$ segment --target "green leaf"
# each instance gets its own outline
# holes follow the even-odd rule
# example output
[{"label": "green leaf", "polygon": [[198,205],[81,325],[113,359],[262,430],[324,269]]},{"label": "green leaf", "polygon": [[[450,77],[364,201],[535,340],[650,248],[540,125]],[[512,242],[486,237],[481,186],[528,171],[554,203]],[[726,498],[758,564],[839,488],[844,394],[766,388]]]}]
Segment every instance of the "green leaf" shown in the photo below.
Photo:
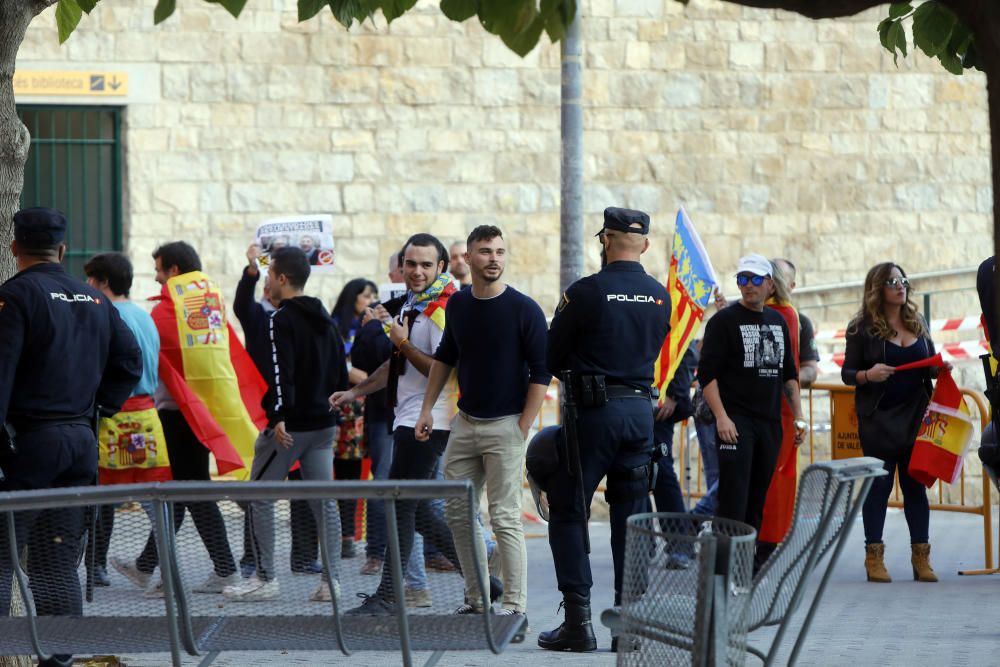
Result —
[{"label": "green leaf", "polygon": [[94,9],[96,5],[99,0],[77,0],[77,3],[82,10],[88,14]]},{"label": "green leaf", "polygon": [[880,42],[885,49],[891,52],[894,52],[894,46],[890,44],[889,37],[889,31],[895,23],[894,19],[887,18],[880,22],[877,29],[879,34]]},{"label": "green leaf", "polygon": [[216,4],[221,4],[234,18],[238,18],[240,14],[247,2],[247,0],[206,0],[209,2]]},{"label": "green leaf", "polygon": [[526,56],[537,44],[544,28],[545,21],[539,13],[532,23],[522,30],[516,33],[501,34],[502,41],[513,51],[522,57]]},{"label": "green leaf", "polygon": [[481,2],[479,8],[479,17],[484,28],[489,32],[500,36],[506,41],[531,28],[539,13],[535,5],[535,0],[504,0],[500,2]]},{"label": "green leaf", "polygon": [[298,21],[302,22],[310,19],[317,15],[327,3],[323,0],[298,0]]},{"label": "green leaf", "polygon": [[889,19],[895,19],[905,17],[913,11],[913,8],[910,2],[895,2],[890,5],[889,12]]},{"label": "green leaf", "polygon": [[79,23],[82,17],[82,11],[76,0],[59,0],[56,11],[56,20],[58,29],[60,45],[68,39]]},{"label": "green leaf", "polygon": [[154,10],[154,23],[159,24],[175,12],[176,4],[176,0],[158,0],[157,4]]},{"label": "green leaf", "polygon": [[952,12],[935,0],[929,0],[915,10],[913,17],[913,36],[914,44],[922,50],[928,57],[935,57],[942,51],[949,42],[952,33],[958,23],[958,19]]},{"label": "green leaf", "polygon": [[347,28],[350,28],[355,20],[362,21],[370,15],[370,11],[365,8],[359,0],[327,0],[327,3],[336,20]]},{"label": "green leaf", "polygon": [[440,8],[447,18],[453,21],[462,22],[477,14],[477,0],[441,0]]},{"label": "green leaf", "polygon": [[962,75],[964,71],[962,60],[957,54],[944,50],[938,54],[938,58],[945,69],[949,72],[956,75]]},{"label": "green leaf", "polygon": [[565,35],[567,28],[575,17],[576,5],[575,0],[542,0],[540,10],[545,20],[545,30],[553,43],[560,41]]},{"label": "green leaf", "polygon": [[390,23],[410,9],[416,4],[417,0],[383,0],[382,5],[382,12],[388,22]]},{"label": "green leaf", "polygon": [[894,62],[898,68],[898,59],[897,50],[901,52],[905,58],[907,55],[907,44],[905,31],[903,28],[901,21],[895,21],[889,29],[887,38],[891,48],[889,49],[893,52]]},{"label": "green leaf", "polygon": [[967,69],[974,68],[978,70],[983,71],[974,42],[973,42],[965,53],[962,60],[963,67]]}]

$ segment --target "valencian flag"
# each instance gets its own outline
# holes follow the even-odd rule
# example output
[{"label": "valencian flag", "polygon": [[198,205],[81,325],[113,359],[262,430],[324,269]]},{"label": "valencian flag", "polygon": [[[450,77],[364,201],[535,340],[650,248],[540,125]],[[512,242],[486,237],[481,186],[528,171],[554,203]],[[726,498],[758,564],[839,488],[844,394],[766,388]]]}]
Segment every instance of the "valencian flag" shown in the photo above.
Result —
[{"label": "valencian flag", "polygon": [[670,331],[664,342],[654,368],[654,381],[662,397],[666,396],[666,388],[673,377],[681,359],[699,328],[717,282],[714,270],[704,247],[688,216],[683,208],[678,211],[667,283],[666,287],[671,297],[671,308]]},{"label": "valencian flag", "polygon": [[151,314],[160,336],[159,375],[195,434],[215,456],[219,473],[236,471],[240,480],[248,477],[256,438],[268,421],[260,403],[268,387],[227,321],[220,288],[202,272],[194,271],[171,278],[164,287]]},{"label": "valencian flag", "polygon": [[[910,459],[909,475],[929,488],[938,480],[953,484],[958,479],[965,456],[969,448],[975,428],[969,409],[949,370],[943,367],[938,377],[933,395],[922,420]],[[896,371],[932,365],[942,366],[941,355],[937,354],[927,360],[897,367]]]}]

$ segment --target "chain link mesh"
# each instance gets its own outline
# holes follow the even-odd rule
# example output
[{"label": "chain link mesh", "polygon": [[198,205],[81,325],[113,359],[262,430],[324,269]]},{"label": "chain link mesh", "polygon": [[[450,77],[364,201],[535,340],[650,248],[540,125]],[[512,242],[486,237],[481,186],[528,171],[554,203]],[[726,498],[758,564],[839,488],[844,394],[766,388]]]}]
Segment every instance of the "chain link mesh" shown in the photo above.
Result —
[{"label": "chain link mesh", "polygon": [[[338,624],[347,649],[398,650],[401,644],[397,604],[405,605],[412,649],[484,649],[486,622],[481,614],[455,614],[468,600],[461,564],[476,562],[472,549],[482,556],[482,571],[487,572],[486,530],[472,520],[466,495],[447,499],[455,514],[468,517],[461,526],[468,533],[456,544],[443,514],[445,499],[406,499],[406,482],[396,487],[400,497],[383,501],[403,524],[407,515],[425,544],[415,543],[393,524],[399,542],[410,542],[412,557],[401,566],[405,583],[397,595],[393,584],[388,532],[369,536],[364,501],[355,505],[353,536],[343,527],[335,499],[305,501],[289,483],[287,497],[277,500],[217,500],[110,503],[90,509],[81,506],[58,510],[3,512],[0,517],[14,516],[20,548],[20,566],[28,575],[42,652],[66,653],[169,652],[171,645],[167,600],[176,600],[181,644],[188,635],[198,650],[337,649]],[[0,635],[10,653],[32,653],[28,615],[0,614]],[[271,552],[269,589],[242,598],[231,590],[261,577],[261,549]],[[500,646],[507,644],[522,619],[491,615],[489,621]],[[263,540],[250,526],[258,526],[257,511],[272,516],[273,538]],[[12,609],[12,591],[17,585],[8,566],[5,586],[0,582],[0,604]],[[349,612],[369,601],[369,596],[381,597],[387,603],[357,615]],[[158,512],[169,534],[166,544],[161,544],[152,528]],[[164,586],[162,553],[176,566],[176,575]],[[339,498],[345,495],[334,483],[330,490]],[[320,548],[320,540],[326,540],[328,559]],[[85,531],[95,536],[88,550]],[[9,564],[6,541],[0,547]],[[217,484],[221,498],[227,485]],[[335,584],[326,585],[328,571]],[[479,586],[468,586],[478,596]],[[469,557],[457,557],[463,548]]]},{"label": "chain link mesh", "polygon": [[[725,654],[717,663],[740,666],[744,662],[756,532],[748,525],[724,519],[672,513],[650,513],[631,516],[628,523],[621,614],[623,630],[618,639],[618,665],[633,667],[698,664],[721,645]],[[713,643],[712,636],[721,637],[721,643]],[[713,620],[713,606],[720,612]]]}]

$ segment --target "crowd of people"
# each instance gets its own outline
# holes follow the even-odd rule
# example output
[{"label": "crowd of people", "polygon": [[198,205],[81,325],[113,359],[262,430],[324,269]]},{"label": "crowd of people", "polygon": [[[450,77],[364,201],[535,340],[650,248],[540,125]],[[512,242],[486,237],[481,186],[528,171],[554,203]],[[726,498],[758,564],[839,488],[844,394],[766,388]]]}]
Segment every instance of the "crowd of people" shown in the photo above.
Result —
[{"label": "crowd of people", "polygon": [[[540,647],[553,650],[590,651],[596,648],[590,613],[589,506],[600,481],[607,479],[616,605],[621,599],[626,518],[649,509],[686,511],[670,450],[676,422],[693,419],[709,488],[692,512],[747,522],[759,532],[755,566],[760,567],[782,540],[791,522],[796,478],[796,449],[807,433],[799,395],[816,377],[818,356],[811,322],[791,305],[797,269],[789,259],[742,256],[733,275],[741,298],[729,305],[719,291],[702,339],[691,344],[662,397],[653,389],[653,368],[670,328],[671,296],[639,263],[649,244],[650,218],[642,212],[609,207],[599,234],[603,268],[569,287],[549,323],[536,301],[506,283],[507,243],[498,227],[482,225],[448,248],[431,233],[415,233],[388,259],[388,281],[405,285],[405,292],[380,304],[374,280],[349,280],[330,309],[304,292],[310,276],[310,249],[272,242],[265,273],[259,245],[251,245],[231,309],[242,327],[246,351],[231,338],[217,286],[202,273],[199,253],[183,240],[165,243],[151,257],[162,293],[151,315],[129,300],[134,268],[122,253],[102,253],[85,264],[86,286],[61,269],[67,220],[53,209],[26,209],[15,216],[14,254],[20,272],[0,288],[0,401],[2,490],[173,479],[209,481],[211,453],[222,472],[248,467],[249,480],[360,480],[367,458],[373,479],[472,481],[476,506],[485,492],[489,520],[471,540],[465,507],[433,500],[400,500],[395,517],[406,590],[396,590],[389,565],[384,507],[369,501],[365,526],[356,525],[354,501],[291,502],[291,571],[320,578],[311,600],[330,600],[338,591],[338,563],[327,572],[317,559],[319,541],[343,560],[358,556],[357,536],[366,534],[359,573],[373,576],[373,590],[349,614],[390,615],[398,606],[431,607],[426,568],[458,571],[465,579],[465,602],[456,613],[526,614],[528,590],[521,498],[528,436],[553,377],[559,378],[566,403],[562,429],[541,436],[528,474],[547,493],[550,547],[566,612],[562,625],[537,637]],[[842,378],[855,392],[862,451],[885,461],[889,475],[876,481],[863,509],[868,580],[888,583],[882,534],[894,471],[899,473],[916,580],[937,581],[929,560],[927,490],[907,473],[909,454],[932,387],[933,370],[896,371],[897,367],[935,355],[928,329],[912,302],[909,282],[902,267],[887,261],[868,271],[861,308],[849,324]],[[243,554],[237,562],[217,503],[193,502],[175,506],[175,531],[189,512],[214,568],[193,591],[245,602],[275,599],[282,594],[275,558],[274,502],[254,501],[244,506]],[[18,540],[47,555],[29,560],[38,613],[81,613],[74,549],[47,550],[42,525],[69,543],[83,536],[83,517],[64,509],[57,520],[15,526]],[[139,555],[109,555],[115,511],[102,510],[89,574],[96,586],[109,586],[108,564],[152,597],[163,596],[153,533]],[[220,346],[236,380],[221,392],[237,393],[226,421],[208,402],[212,390],[184,378],[184,348],[178,326],[190,345]],[[0,549],[0,614],[9,610],[11,562]],[[480,595],[479,581],[490,581],[489,601]],[[0,516],[0,539],[13,528]],[[86,362],[70,353],[86,344]]]}]

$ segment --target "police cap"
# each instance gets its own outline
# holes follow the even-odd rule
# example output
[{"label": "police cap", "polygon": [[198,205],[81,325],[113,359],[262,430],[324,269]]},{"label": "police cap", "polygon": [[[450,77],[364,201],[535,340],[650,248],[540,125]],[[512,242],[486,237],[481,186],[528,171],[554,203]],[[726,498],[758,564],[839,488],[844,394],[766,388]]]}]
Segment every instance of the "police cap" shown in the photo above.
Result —
[{"label": "police cap", "polygon": [[[604,225],[602,229],[598,234],[599,235],[606,230],[612,230],[645,235],[649,233],[650,217],[645,213],[640,211],[614,207],[607,207],[604,212]],[[640,227],[634,227],[637,223]]]},{"label": "police cap", "polygon": [[15,214],[13,219],[14,225],[14,239],[19,245],[30,248],[54,248],[64,242],[67,222],[63,212],[53,208],[33,207],[22,209]]}]

